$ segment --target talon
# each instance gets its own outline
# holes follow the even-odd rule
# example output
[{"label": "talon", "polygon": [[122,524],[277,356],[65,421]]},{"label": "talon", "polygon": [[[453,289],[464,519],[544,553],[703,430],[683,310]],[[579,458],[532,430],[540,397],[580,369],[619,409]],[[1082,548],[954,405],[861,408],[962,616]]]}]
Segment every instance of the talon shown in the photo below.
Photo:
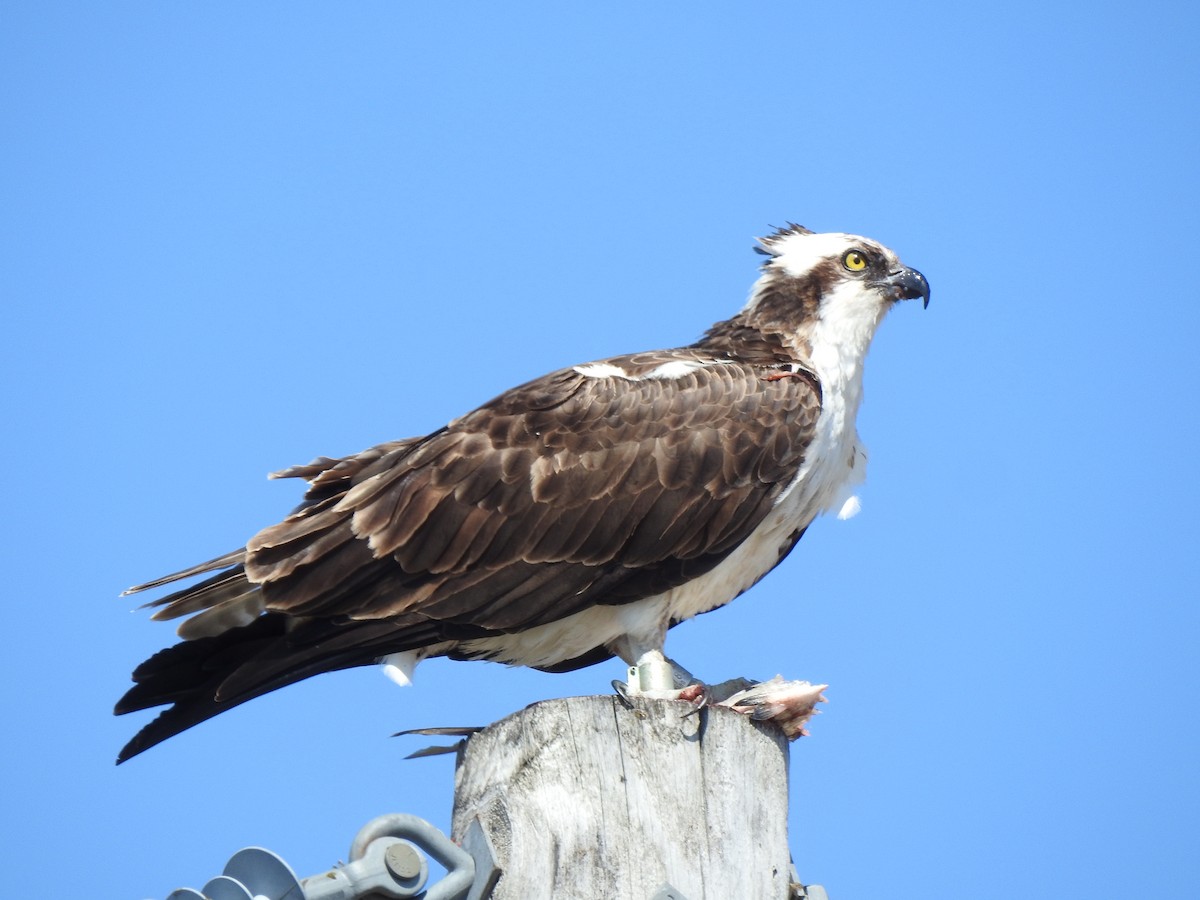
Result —
[{"label": "talon", "polygon": [[680,691],[678,699],[702,706],[707,704],[709,697],[709,691],[707,685],[700,683],[695,683],[684,688]]},{"label": "talon", "polygon": [[708,684],[695,683],[697,684],[690,684],[679,693],[679,700],[689,703],[697,709],[701,709],[708,706],[709,697]]},{"label": "talon", "polygon": [[683,714],[684,719],[698,713],[710,704],[712,697],[708,685],[701,683],[693,683],[680,690],[678,699],[690,705],[689,711]]},{"label": "talon", "polygon": [[619,700],[626,709],[631,709],[635,706],[630,698],[629,685],[624,682],[615,679],[610,683]]}]

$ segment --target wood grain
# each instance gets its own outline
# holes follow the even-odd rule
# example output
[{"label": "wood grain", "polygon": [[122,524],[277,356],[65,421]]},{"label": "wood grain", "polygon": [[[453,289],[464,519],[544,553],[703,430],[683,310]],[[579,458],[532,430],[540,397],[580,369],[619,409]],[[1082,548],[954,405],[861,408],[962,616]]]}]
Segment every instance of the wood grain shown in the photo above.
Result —
[{"label": "wood grain", "polygon": [[492,843],[502,875],[493,896],[496,900],[547,898],[647,900],[667,884],[689,900],[784,899],[789,896],[790,859],[787,838],[788,743],[779,730],[719,706],[685,718],[683,703],[638,699],[630,710],[615,697],[593,696],[546,701],[529,707],[472,736],[459,757],[451,835],[460,842],[476,818]]}]

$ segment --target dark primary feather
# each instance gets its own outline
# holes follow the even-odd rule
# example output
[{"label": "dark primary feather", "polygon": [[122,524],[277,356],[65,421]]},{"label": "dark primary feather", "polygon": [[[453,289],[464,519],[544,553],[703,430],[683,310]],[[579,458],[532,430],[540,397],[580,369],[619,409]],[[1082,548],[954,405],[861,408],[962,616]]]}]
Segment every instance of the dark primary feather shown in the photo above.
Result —
[{"label": "dark primary feather", "polygon": [[[242,550],[143,587],[229,565],[226,571],[158,601],[160,619],[189,614],[222,603],[211,615],[253,617],[245,624],[176,645],[147,660],[134,673],[135,685],[117,706],[117,713],[174,703],[121,751],[121,761],[229,707],[320,672],[367,664],[389,653],[516,631],[559,619],[594,605],[626,603],[667,590],[714,567],[753,530],[800,467],[820,408],[820,391],[814,375],[771,379],[788,359],[773,335],[760,333],[739,356],[717,328],[709,345],[607,360],[635,377],[670,362],[711,363],[675,378],[597,378],[565,368],[508,392],[427,437],[391,442],[343,459],[324,458],[276,474],[310,480],[303,503],[282,522],[257,533]],[[557,670],[591,664],[612,654],[599,646],[583,656],[544,667]]]}]

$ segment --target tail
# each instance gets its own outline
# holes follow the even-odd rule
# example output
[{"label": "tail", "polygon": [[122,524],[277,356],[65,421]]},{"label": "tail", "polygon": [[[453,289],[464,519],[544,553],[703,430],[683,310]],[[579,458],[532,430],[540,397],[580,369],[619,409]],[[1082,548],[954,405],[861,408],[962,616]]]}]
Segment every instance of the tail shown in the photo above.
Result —
[{"label": "tail", "polygon": [[294,618],[270,612],[249,623],[215,635],[184,641],[159,652],[134,669],[134,685],[118,702],[113,712],[119,715],[163,705],[173,704],[137,733],[118,754],[118,764],[199,723],[261,695],[321,673],[371,664],[388,653],[425,646],[436,638],[424,622],[397,620],[363,622],[322,620],[310,620],[297,625]]},{"label": "tail", "polygon": [[[201,722],[253,698],[320,673],[369,664],[388,653],[424,647],[439,640],[428,619],[404,616],[370,621],[324,618],[301,618],[267,610],[261,585],[246,578],[247,549],[243,548],[124,591],[123,597],[201,574],[216,573],[201,581],[144,605],[156,608],[153,620],[186,618],[177,631],[184,641],[157,653],[134,669],[134,685],[114,707],[118,715],[159,706],[171,705],[121,749],[118,764]],[[375,465],[385,465],[390,454],[403,454],[421,442],[420,438],[389,442],[343,459],[321,457],[308,464],[273,473],[276,478],[302,477],[310,483],[305,498],[288,521],[315,507],[335,502],[354,480]],[[359,552],[371,556],[364,542]]]}]

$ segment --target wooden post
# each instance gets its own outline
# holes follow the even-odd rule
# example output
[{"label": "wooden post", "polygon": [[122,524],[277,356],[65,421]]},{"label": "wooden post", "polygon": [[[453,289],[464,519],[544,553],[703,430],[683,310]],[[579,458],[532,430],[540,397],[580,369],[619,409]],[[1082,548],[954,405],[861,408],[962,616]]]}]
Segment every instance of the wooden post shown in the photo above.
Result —
[{"label": "wooden post", "polygon": [[790,857],[787,838],[788,741],[775,726],[758,723],[728,708],[714,707],[685,718],[681,703],[638,699],[630,710],[617,697],[589,696],[539,702],[494,724],[470,738],[459,755],[451,835],[461,843],[476,820],[489,841],[501,874],[492,900],[649,900],[676,896],[692,900],[786,900],[790,895]]}]

